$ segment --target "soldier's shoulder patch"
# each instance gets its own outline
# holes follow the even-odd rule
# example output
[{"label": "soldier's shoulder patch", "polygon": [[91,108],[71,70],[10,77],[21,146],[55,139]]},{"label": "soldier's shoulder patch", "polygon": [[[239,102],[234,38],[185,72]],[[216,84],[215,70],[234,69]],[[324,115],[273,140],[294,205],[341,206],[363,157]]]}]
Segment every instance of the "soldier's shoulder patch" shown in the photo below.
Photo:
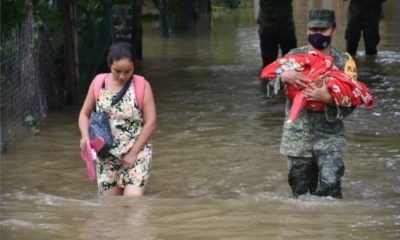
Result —
[{"label": "soldier's shoulder patch", "polygon": [[356,64],[354,60],[349,53],[344,53],[346,54],[348,58],[345,62],[344,68],[344,72],[345,74],[353,79],[357,80],[357,76],[358,77]]}]

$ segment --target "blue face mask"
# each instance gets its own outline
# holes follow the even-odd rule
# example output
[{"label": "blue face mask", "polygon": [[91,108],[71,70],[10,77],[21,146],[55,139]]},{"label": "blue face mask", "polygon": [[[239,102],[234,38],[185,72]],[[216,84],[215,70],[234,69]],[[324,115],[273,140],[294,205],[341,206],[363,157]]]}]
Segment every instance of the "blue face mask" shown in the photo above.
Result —
[{"label": "blue face mask", "polygon": [[315,48],[319,50],[325,49],[330,43],[331,41],[331,36],[325,36],[319,33],[314,33],[316,34],[309,34],[308,37],[308,42]]}]

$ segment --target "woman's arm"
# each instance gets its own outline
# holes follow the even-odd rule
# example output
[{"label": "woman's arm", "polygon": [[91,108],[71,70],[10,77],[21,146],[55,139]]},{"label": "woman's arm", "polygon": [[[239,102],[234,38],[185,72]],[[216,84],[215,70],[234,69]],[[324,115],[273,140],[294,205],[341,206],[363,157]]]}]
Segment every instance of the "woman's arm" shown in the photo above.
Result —
[{"label": "woman's arm", "polygon": [[89,122],[91,113],[94,109],[96,104],[96,100],[94,94],[93,85],[93,81],[89,88],[84,102],[79,115],[79,118],[78,122],[81,135],[80,145],[81,149],[85,149],[86,147],[86,141],[90,139],[89,132]]},{"label": "woman's arm", "polygon": [[131,167],[133,163],[137,160],[137,156],[144,146],[148,143],[152,136],[156,128],[157,123],[157,119],[155,102],[150,84],[146,80],[146,85],[144,94],[143,107],[143,117],[144,123],[143,128],[130,152],[124,157],[123,162],[124,160],[123,167]]}]

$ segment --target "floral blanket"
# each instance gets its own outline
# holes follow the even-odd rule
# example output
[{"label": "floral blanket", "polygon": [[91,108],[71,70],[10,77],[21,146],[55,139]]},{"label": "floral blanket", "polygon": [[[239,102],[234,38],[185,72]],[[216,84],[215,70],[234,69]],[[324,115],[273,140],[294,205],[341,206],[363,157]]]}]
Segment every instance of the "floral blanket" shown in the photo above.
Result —
[{"label": "floral blanket", "polygon": [[[374,101],[368,88],[361,82],[348,76],[334,65],[333,60],[331,56],[325,56],[319,52],[310,51],[310,52],[304,54],[288,55],[278,59],[264,68],[261,74],[261,78],[271,80],[275,78],[285,71],[292,70],[303,72],[312,82],[315,86],[320,87],[325,83],[337,106],[352,107],[364,104],[368,108],[372,108],[374,105]],[[295,120],[298,114],[304,107],[315,111],[323,111],[325,104],[320,102],[312,101],[305,101],[302,89],[296,87],[288,83],[287,90],[287,97],[294,102],[293,103],[288,121],[290,122]]]}]

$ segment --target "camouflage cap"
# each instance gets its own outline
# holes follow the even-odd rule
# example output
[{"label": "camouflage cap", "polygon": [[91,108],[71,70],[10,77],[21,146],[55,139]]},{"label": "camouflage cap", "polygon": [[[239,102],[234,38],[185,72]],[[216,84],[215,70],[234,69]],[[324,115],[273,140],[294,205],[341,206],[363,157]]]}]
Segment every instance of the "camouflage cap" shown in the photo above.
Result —
[{"label": "camouflage cap", "polygon": [[332,27],[335,23],[335,12],[331,10],[321,9],[319,10],[310,10],[309,13],[309,21],[307,27],[310,28],[328,28]]}]

